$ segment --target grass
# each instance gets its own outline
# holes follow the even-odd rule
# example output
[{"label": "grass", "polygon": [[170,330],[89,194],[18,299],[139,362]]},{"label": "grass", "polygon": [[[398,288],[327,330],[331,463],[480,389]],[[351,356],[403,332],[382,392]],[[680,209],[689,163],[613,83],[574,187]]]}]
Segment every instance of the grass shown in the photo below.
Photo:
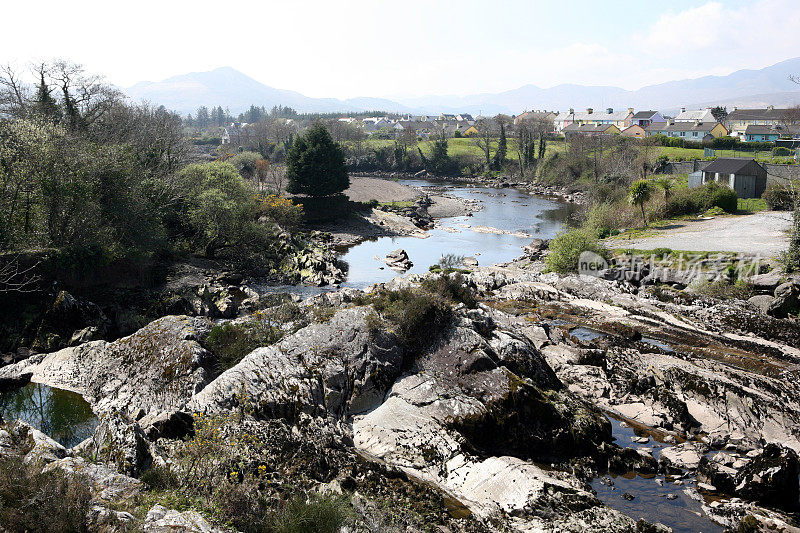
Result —
[{"label": "grass", "polygon": [[414,201],[408,200],[410,201],[400,201],[380,202],[379,205],[382,206],[386,206],[392,208],[402,208],[411,207],[415,205]]},{"label": "grass", "polygon": [[766,202],[763,198],[748,198],[750,199],[738,198],[737,213],[740,214],[748,214],[768,210],[768,206]]},{"label": "grass", "polygon": [[[735,158],[754,158],[758,161],[785,164],[790,164],[793,162],[791,157],[773,157],[771,150],[763,151],[749,152],[738,150],[728,150],[718,149],[714,151],[716,157]],[[670,160],[683,159],[681,160],[703,159],[704,153],[703,149],[672,147],[657,147],[658,155],[666,155]]]}]

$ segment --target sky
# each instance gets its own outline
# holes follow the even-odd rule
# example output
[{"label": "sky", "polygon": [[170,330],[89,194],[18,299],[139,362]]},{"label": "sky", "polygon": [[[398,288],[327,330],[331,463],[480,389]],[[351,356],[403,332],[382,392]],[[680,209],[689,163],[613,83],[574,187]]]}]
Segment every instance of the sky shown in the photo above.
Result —
[{"label": "sky", "polygon": [[40,0],[36,2],[13,2],[3,6],[4,29],[0,34],[0,63],[20,66],[50,58],[65,58],[81,64],[122,88],[140,81],[158,81],[175,75],[230,66],[269,86],[298,91],[308,96],[343,98],[366,96],[398,98],[436,94],[460,95],[511,90],[529,83],[547,88],[564,83],[617,86],[632,90],[655,83],[712,74],[723,75],[744,68],[761,68],[800,55],[800,2],[796,0],[665,0],[567,0],[559,2],[532,0],[295,0],[273,1],[139,0],[135,2]]}]

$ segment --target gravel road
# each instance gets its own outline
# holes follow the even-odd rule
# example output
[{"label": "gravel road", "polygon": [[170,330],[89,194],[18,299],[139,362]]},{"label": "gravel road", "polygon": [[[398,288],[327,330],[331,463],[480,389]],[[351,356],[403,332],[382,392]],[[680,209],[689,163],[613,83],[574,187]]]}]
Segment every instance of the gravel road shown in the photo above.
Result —
[{"label": "gravel road", "polygon": [[606,244],[611,247],[620,248],[651,249],[663,247],[676,250],[699,251],[723,251],[774,256],[786,249],[788,241],[788,233],[791,227],[791,212],[765,211],[754,214],[716,217],[708,220],[688,221],[676,221],[657,230],[655,236],[630,239],[607,239]]}]

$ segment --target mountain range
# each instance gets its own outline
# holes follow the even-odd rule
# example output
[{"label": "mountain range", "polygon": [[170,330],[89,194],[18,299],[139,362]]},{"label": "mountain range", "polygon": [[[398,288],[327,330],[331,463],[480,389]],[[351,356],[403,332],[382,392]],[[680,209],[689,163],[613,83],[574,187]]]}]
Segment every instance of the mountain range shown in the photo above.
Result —
[{"label": "mountain range", "polygon": [[421,114],[426,113],[516,114],[531,109],[567,110],[591,107],[595,109],[616,108],[652,109],[672,114],[682,107],[699,108],[716,105],[745,107],[788,106],[800,104],[800,87],[788,79],[790,75],[800,75],[800,56],[757,70],[740,70],[725,76],[711,76],[673,81],[644,87],[633,91],[611,86],[589,86],[566,84],[545,88],[529,85],[499,93],[487,93],[464,96],[434,95],[400,99],[362,97],[343,100],[331,98],[310,98],[298,92],[270,87],[230,67],[178,75],[159,82],[142,82],[122,90],[134,101],[146,100],[184,114],[193,113],[198,107],[222,105],[236,115],[253,104],[269,108],[275,105],[289,106],[301,112],[347,112],[379,110],[389,112]]}]

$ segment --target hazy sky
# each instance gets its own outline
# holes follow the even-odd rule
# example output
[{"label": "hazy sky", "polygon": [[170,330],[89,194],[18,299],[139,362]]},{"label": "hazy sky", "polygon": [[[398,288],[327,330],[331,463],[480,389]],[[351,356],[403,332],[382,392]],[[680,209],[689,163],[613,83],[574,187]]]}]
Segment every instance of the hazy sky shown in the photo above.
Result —
[{"label": "hazy sky", "polygon": [[615,85],[630,89],[668,80],[712,74],[726,74],[741,68],[759,68],[800,55],[800,2],[796,0],[720,0],[705,2],[682,0],[546,0],[340,0],[228,1],[138,0],[134,2],[43,0],[3,3],[0,37],[0,62],[21,64],[52,57],[68,58],[106,76],[109,81],[124,87],[143,80],[154,81],[181,73],[231,66],[272,87],[296,90],[312,97],[407,96],[430,94],[468,94],[512,89],[530,83],[544,87],[565,83]]}]

